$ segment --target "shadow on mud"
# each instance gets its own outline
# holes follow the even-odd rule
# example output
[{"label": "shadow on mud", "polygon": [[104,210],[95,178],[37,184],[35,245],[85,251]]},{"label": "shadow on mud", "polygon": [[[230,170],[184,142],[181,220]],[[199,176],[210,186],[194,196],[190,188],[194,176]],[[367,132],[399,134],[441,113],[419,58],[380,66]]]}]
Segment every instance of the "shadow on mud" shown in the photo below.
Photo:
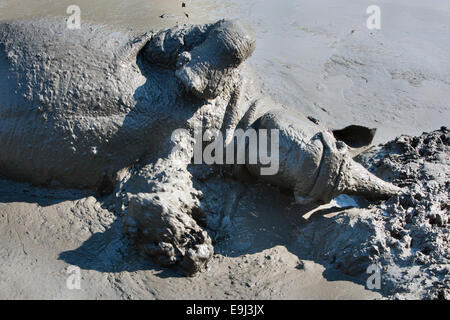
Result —
[{"label": "shadow on mud", "polygon": [[64,189],[55,189],[36,187],[28,183],[20,183],[0,178],[0,203],[24,202],[29,203],[35,203],[42,207],[45,207],[66,201],[74,201],[92,195],[92,191],[84,191]]},{"label": "shadow on mud", "polygon": [[77,266],[85,270],[95,270],[100,272],[115,273],[126,271],[130,272],[146,270],[153,271],[158,276],[162,278],[175,277],[183,277],[182,273],[174,268],[164,268],[160,266],[152,260],[140,255],[129,241],[123,231],[121,220],[119,216],[104,233],[95,233],[79,247],[77,249],[60,253],[58,258],[66,263]]},{"label": "shadow on mud", "polygon": [[[233,181],[226,181],[222,186],[225,190],[222,198],[216,197],[218,202],[214,204],[210,202],[206,207],[217,205],[223,208],[215,213],[208,211],[207,230],[213,240],[215,253],[229,257],[238,257],[250,254],[255,254],[279,245],[284,246],[301,260],[310,260],[324,265],[326,269],[322,275],[329,281],[345,280],[361,284],[357,279],[344,275],[322,261],[316,261],[311,253],[305,251],[297,240],[299,231],[308,224],[318,222],[322,219],[327,219],[324,215],[334,214],[345,209],[334,207],[316,211],[307,220],[301,216],[315,208],[292,205],[292,197],[282,192],[274,192],[274,188],[259,184],[238,187]],[[69,264],[78,266],[82,269],[111,273],[126,271],[130,272],[147,270],[162,278],[181,277],[185,276],[179,267],[169,268],[161,267],[152,259],[140,255],[123,231],[121,217],[118,217],[105,232],[94,234],[77,249],[60,253],[59,259]],[[212,189],[202,188],[204,193],[212,192]],[[208,183],[208,188],[215,185]]]},{"label": "shadow on mud", "polygon": [[[204,198],[202,205],[207,215],[206,229],[213,241],[215,253],[229,257],[237,257],[261,252],[279,245],[284,246],[301,260],[311,260],[325,266],[324,276],[328,281],[345,280],[362,284],[358,279],[347,276],[338,271],[334,267],[316,259],[312,253],[304,249],[298,240],[298,236],[302,229],[308,225],[321,222],[325,215],[338,214],[347,207],[331,207],[318,210],[313,206],[302,206],[294,205],[292,196],[282,190],[260,183],[247,184],[221,177],[216,177],[203,182],[195,181],[195,187],[203,192]],[[124,233],[120,215],[105,232],[94,233],[78,248],[60,253],[59,259],[83,269],[111,273],[126,271],[130,272],[147,270],[162,278],[185,277],[179,267],[171,268],[162,267],[153,260],[140,255]],[[91,195],[85,192],[61,189],[57,190],[32,186],[0,179],[0,203],[20,202],[35,203],[43,207],[53,205],[61,202],[78,200]],[[311,216],[307,217],[313,210],[317,210]]]},{"label": "shadow on mud", "polygon": [[214,246],[216,253],[231,257],[237,257],[249,254],[255,254],[280,245],[285,247],[291,253],[295,255],[301,260],[310,260],[322,265],[326,268],[323,275],[328,281],[345,280],[363,284],[359,280],[343,274],[324,261],[320,261],[310,250],[310,246],[303,245],[300,235],[304,229],[312,224],[320,225],[331,216],[344,211],[351,207],[340,207],[332,206],[323,208],[315,205],[305,206],[300,206],[292,203],[294,200],[291,195],[262,183],[247,186],[239,191],[235,188],[231,188],[226,191],[224,199],[224,207],[232,208],[221,217],[221,222],[210,221],[209,226],[216,225],[215,230],[211,230],[210,234],[215,241]]},{"label": "shadow on mud", "polygon": [[[319,261],[310,250],[311,246],[303,246],[298,236],[306,226],[317,223],[319,226],[327,216],[338,214],[350,207],[339,207],[333,206],[322,208],[315,206],[301,206],[293,204],[293,199],[291,195],[264,183],[255,183],[247,184],[221,177],[216,177],[203,182],[195,181],[195,187],[203,192],[204,197],[202,203],[203,209],[207,214],[206,229],[213,241],[215,253],[232,258],[261,252],[279,245],[286,247],[289,252],[295,255],[301,260],[310,260],[325,266],[323,276],[330,281],[344,280],[356,283],[363,284],[359,279],[342,274],[332,265],[324,261]],[[102,233],[95,233],[78,248],[74,250],[60,253],[59,259],[83,269],[94,270],[101,272],[112,272],[148,270],[153,272],[161,278],[174,277],[185,277],[180,268],[165,268],[160,266],[153,260],[140,255],[124,233],[122,226],[121,217],[117,217],[108,230]]]}]

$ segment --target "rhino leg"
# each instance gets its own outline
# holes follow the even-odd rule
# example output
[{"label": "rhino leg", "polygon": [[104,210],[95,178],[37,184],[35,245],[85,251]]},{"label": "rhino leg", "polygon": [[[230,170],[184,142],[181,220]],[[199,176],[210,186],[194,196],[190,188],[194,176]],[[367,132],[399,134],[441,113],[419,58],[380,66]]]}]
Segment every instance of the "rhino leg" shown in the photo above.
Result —
[{"label": "rhino leg", "polygon": [[190,51],[195,47],[204,42],[210,31],[216,24],[193,25],[185,26],[179,26],[166,30],[160,31],[152,36],[142,49],[143,56],[146,61],[151,64],[158,65],[162,67],[175,69],[180,54]]},{"label": "rhino leg", "polygon": [[258,175],[265,180],[285,188],[293,190],[296,201],[302,204],[315,203],[322,204],[327,203],[340,194],[357,194],[372,199],[386,198],[400,192],[399,188],[376,177],[352,159],[348,146],[343,141],[337,141],[330,130],[312,122],[301,115],[280,109],[266,112],[251,125],[257,130],[264,129],[277,129],[279,133],[279,171],[273,175],[261,175],[261,164],[246,165],[250,172],[254,175]]},{"label": "rhino leg", "polygon": [[392,184],[384,181],[371,173],[361,165],[353,160],[348,146],[341,141],[336,141],[333,135],[329,131],[319,133],[324,149],[320,164],[320,167],[316,182],[311,193],[312,197],[322,200],[322,202],[329,202],[331,199],[340,194],[360,195],[365,197],[370,200],[385,199],[399,193],[400,189]]},{"label": "rhino leg", "polygon": [[198,206],[190,204],[183,199],[177,198],[177,193],[170,192],[140,193],[129,198],[128,214],[124,220],[124,226],[126,231],[134,240],[142,252],[156,259],[159,264],[166,266],[180,264],[187,274],[193,274],[202,270],[212,255],[213,249],[209,236],[199,225],[193,216],[201,216],[202,214]]},{"label": "rhino leg", "polygon": [[142,49],[142,56],[148,63],[175,70],[175,76],[183,83],[187,90],[202,99],[213,99],[220,95],[233,82],[233,78],[237,76],[236,68],[253,53],[255,46],[255,40],[246,27],[236,20],[221,20],[212,24],[176,27],[172,29],[162,31],[152,36]]},{"label": "rhino leg", "polygon": [[182,81],[188,91],[203,99],[212,99],[217,97],[233,83],[232,79],[238,76],[236,70],[253,52],[255,48],[255,39],[246,28],[243,24],[236,20],[222,20],[213,25],[205,41],[188,52],[181,55],[177,68],[176,77]]},{"label": "rhino leg", "polygon": [[177,150],[165,158],[161,158],[156,162],[147,165],[133,174],[120,188],[127,190],[126,197],[128,204],[128,211],[123,221],[125,231],[134,241],[139,249],[144,253],[155,258],[158,263],[166,266],[179,264],[187,274],[193,274],[205,268],[213,253],[213,246],[210,238],[200,225],[204,223],[206,218],[200,206],[199,198],[202,194],[193,187],[191,176],[187,169],[189,155]]}]

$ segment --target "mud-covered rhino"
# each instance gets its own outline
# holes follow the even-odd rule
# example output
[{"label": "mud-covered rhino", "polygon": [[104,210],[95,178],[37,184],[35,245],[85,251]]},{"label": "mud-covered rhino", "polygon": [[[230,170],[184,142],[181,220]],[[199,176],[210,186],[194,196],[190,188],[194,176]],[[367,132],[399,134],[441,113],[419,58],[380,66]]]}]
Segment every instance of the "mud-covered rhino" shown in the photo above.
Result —
[{"label": "mud-covered rhino", "polygon": [[[255,40],[240,22],[223,20],[215,23],[196,26],[178,26],[168,30],[147,33],[137,38],[105,27],[85,24],[78,30],[67,29],[64,19],[4,22],[0,23],[0,172],[4,177],[45,185],[96,189],[105,193],[120,188],[127,211],[124,223],[127,232],[145,253],[156,257],[159,263],[166,265],[179,263],[190,273],[200,270],[214,253],[211,240],[198,223],[204,214],[200,208],[201,193],[193,187],[191,173],[187,170],[192,158],[194,142],[191,135],[171,136],[175,130],[183,128],[193,132],[195,124],[201,123],[205,128],[231,132],[236,128],[279,129],[279,171],[273,175],[259,177],[273,184],[292,190],[299,203],[326,203],[340,193],[362,194],[374,198],[395,194],[398,189],[372,175],[352,159],[346,144],[336,139],[331,131],[295,112],[277,105],[263,95],[250,69],[244,62],[254,52]],[[237,178],[248,173],[258,177],[261,164],[236,165],[232,171]]]}]

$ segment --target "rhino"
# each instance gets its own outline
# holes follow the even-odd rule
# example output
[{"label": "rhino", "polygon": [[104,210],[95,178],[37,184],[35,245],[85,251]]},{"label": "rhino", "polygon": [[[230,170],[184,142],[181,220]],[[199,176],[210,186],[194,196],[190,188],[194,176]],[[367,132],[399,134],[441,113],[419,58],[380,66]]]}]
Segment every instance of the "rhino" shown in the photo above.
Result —
[{"label": "rhino", "polygon": [[[0,174],[6,178],[44,186],[89,189],[108,194],[120,188],[122,205],[127,208],[123,221],[125,231],[143,253],[153,257],[162,265],[180,264],[187,273],[192,274],[203,269],[214,253],[211,239],[202,227],[201,193],[192,183],[194,173],[190,171],[195,144],[191,134],[196,124],[228,134],[238,129],[279,130],[279,170],[274,175],[261,175],[260,170],[264,165],[260,163],[239,164],[232,166],[231,173],[237,179],[249,175],[290,190],[299,204],[326,203],[341,193],[359,194],[372,198],[386,198],[399,192],[397,187],[374,176],[352,159],[352,141],[364,139],[369,144],[373,135],[363,130],[349,140],[352,130],[333,131],[294,110],[277,104],[265,95],[247,61],[255,49],[255,37],[239,20],[224,20],[202,25],[179,25],[166,30],[151,30],[138,36],[102,25],[82,24],[80,30],[68,29],[63,18],[46,18],[0,22]],[[181,128],[184,133],[175,137],[172,133]],[[231,140],[227,135],[224,145]]]}]

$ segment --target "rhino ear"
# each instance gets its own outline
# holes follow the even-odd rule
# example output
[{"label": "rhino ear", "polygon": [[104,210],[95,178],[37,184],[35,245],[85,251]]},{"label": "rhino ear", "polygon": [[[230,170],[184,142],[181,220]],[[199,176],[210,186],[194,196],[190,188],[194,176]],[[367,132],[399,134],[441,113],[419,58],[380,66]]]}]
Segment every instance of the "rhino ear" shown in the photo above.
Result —
[{"label": "rhino ear", "polygon": [[371,144],[376,132],[376,128],[371,129],[363,126],[355,125],[351,125],[341,129],[332,131],[334,136],[337,140],[342,141],[350,147],[356,149],[362,148],[367,146]]}]

